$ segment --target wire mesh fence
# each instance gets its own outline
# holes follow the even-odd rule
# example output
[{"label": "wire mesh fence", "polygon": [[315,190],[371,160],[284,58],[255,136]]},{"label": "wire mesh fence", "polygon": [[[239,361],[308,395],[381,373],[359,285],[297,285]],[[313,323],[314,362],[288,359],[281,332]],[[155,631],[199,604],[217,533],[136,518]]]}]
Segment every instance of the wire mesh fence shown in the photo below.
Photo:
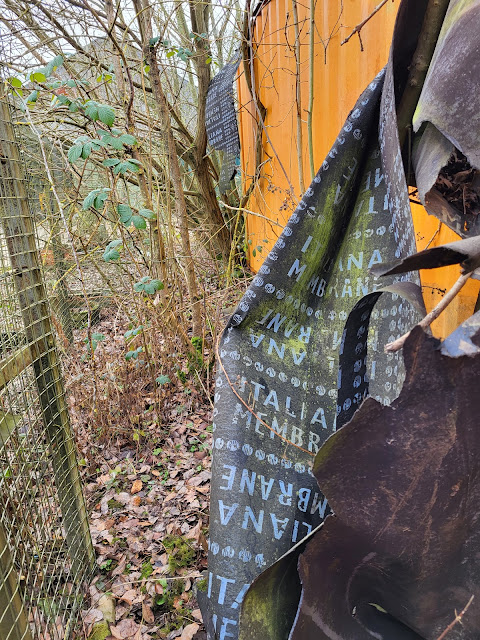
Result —
[{"label": "wire mesh fence", "polygon": [[5,640],[64,640],[70,636],[94,562],[85,508],[55,342],[55,328],[50,310],[49,296],[43,275],[24,164],[7,97],[0,95],[0,502],[0,639]]},{"label": "wire mesh fence", "polygon": [[65,159],[58,150],[52,146],[48,138],[41,138],[48,157],[48,163],[57,193],[64,203],[70,231],[74,233],[74,249],[81,268],[81,279],[72,248],[72,238],[66,233],[65,222],[60,215],[52,191],[38,139],[28,126],[28,118],[21,111],[14,109],[14,118],[22,157],[28,177],[27,193],[34,220],[38,248],[40,252],[42,271],[50,305],[51,316],[59,346],[66,349],[73,343],[74,331],[84,329],[88,323],[95,325],[102,309],[118,302],[124,292],[118,281],[118,269],[116,264],[106,264],[102,256],[107,241],[105,231],[88,211],[83,211],[76,205],[77,189],[68,170]]}]

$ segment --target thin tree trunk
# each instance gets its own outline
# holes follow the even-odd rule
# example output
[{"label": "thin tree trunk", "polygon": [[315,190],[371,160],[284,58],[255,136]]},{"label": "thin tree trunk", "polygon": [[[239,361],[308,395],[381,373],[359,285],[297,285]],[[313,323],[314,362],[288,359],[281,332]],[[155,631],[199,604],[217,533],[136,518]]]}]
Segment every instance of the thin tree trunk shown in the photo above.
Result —
[{"label": "thin tree trunk", "polygon": [[[207,143],[206,124],[206,100],[208,88],[210,81],[210,69],[205,60],[211,55],[207,39],[197,39],[195,43],[196,54],[194,59],[197,75],[198,114],[195,140],[193,144],[194,168],[198,184],[206,204],[206,210],[209,216],[209,225],[212,231],[212,243],[227,260],[228,258],[232,240],[231,234],[225,223],[215,191],[208,158],[206,154]],[[208,4],[199,3],[194,0],[190,0],[190,14],[193,33],[208,33]]]},{"label": "thin tree trunk", "polygon": [[142,36],[145,58],[150,67],[149,73],[153,95],[159,107],[162,124],[165,134],[167,146],[169,170],[175,196],[175,206],[179,224],[187,288],[192,310],[192,327],[194,336],[202,336],[201,304],[198,295],[194,264],[190,243],[187,209],[178,157],[176,151],[176,146],[170,122],[170,116],[167,101],[161,84],[160,73],[155,48],[148,43],[152,37],[152,30],[150,14],[150,8],[145,7],[143,0],[133,0]]},{"label": "thin tree trunk", "polygon": [[300,35],[299,28],[297,4],[296,0],[292,0],[293,26],[294,26],[295,42],[294,49],[295,53],[296,73],[296,109],[297,113],[296,117],[297,129],[297,155],[298,163],[299,183],[302,195],[305,191],[305,187],[303,165],[303,144],[302,121],[302,110],[301,87],[300,77],[301,73],[301,58]]}]

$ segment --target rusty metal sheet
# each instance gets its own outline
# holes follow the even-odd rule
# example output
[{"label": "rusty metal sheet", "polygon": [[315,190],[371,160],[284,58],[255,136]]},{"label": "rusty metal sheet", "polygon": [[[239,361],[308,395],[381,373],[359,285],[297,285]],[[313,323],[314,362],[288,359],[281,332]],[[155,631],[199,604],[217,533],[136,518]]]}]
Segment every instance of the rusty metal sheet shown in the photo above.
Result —
[{"label": "rusty metal sheet", "polygon": [[[453,640],[476,640],[480,635],[480,559],[478,552],[480,537],[478,506],[480,499],[480,432],[478,428],[480,397],[471,390],[478,385],[480,376],[480,313],[477,313],[442,344],[416,327],[405,344],[404,354],[407,377],[399,398],[388,408],[369,397],[347,424],[329,438],[317,455],[314,473],[334,512],[300,548],[294,549],[256,581],[245,597],[246,614],[256,607],[266,612],[265,621],[274,621],[279,609],[299,603],[290,634],[270,636],[266,624],[262,637],[295,640],[436,640],[474,595],[474,600],[457,626],[447,636]],[[288,568],[289,581],[295,582],[291,567],[297,557],[302,594],[277,578]],[[252,633],[242,615],[241,640],[255,640],[259,636]]]}]

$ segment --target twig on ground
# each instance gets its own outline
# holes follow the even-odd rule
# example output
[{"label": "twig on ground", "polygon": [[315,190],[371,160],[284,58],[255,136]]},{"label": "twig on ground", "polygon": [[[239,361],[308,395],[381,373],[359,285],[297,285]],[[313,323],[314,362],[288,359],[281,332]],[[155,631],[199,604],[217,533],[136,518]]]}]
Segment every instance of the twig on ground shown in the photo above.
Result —
[{"label": "twig on ground", "polygon": [[373,10],[362,22],[355,26],[351,33],[341,42],[341,46],[345,44],[356,34],[358,34],[360,45],[361,51],[364,51],[363,43],[361,37],[361,30],[370,19],[389,1],[387,0],[382,0]]},{"label": "twig on ground", "polygon": [[[423,330],[431,325],[439,316],[443,311],[453,300],[466,283],[472,274],[471,270],[470,272],[461,275],[452,287],[434,308],[431,312],[426,315],[416,326],[420,326]],[[384,349],[386,353],[391,353],[399,351],[403,346],[411,331],[410,331],[391,343],[386,344]]]},{"label": "twig on ground", "polygon": [[463,610],[458,615],[455,611],[455,618],[447,627],[437,639],[438,640],[443,640],[456,624],[461,622],[464,615],[470,606],[474,599],[474,595],[472,595]]}]

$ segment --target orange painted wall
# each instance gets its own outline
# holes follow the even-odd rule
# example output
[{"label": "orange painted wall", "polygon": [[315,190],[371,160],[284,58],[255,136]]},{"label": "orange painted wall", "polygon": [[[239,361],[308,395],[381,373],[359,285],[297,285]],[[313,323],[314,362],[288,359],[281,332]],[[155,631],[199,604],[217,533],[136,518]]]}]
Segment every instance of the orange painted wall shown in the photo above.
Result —
[{"label": "orange painted wall", "polygon": [[[372,12],[380,0],[314,0],[301,3],[297,1],[300,53],[299,57],[300,109],[302,124],[302,161],[305,188],[307,187],[333,143],[344,121],[363,89],[386,63],[399,0],[387,3],[361,30],[363,52],[357,35],[342,46],[341,41],[349,35],[354,27]],[[278,236],[301,196],[299,173],[297,122],[297,68],[292,0],[270,0],[257,15],[254,28],[255,55],[253,65],[253,79],[257,95],[267,110],[263,139],[262,176],[248,202],[246,220],[250,265],[256,271]],[[245,191],[251,182],[255,164],[257,110],[240,68],[238,85],[241,158]],[[479,284],[471,280],[443,318],[439,318],[433,326],[435,335],[445,336],[472,312],[478,296]],[[422,282],[427,310],[441,297],[440,291],[451,286],[459,274],[459,269],[455,267],[422,273]],[[311,5],[315,6],[313,59],[314,63],[312,126],[314,165],[313,176],[310,168],[307,123],[309,104],[310,17]],[[414,218],[418,250],[423,249],[438,227],[437,219],[427,215],[422,207],[415,207]],[[430,247],[458,238],[443,225]]]}]

